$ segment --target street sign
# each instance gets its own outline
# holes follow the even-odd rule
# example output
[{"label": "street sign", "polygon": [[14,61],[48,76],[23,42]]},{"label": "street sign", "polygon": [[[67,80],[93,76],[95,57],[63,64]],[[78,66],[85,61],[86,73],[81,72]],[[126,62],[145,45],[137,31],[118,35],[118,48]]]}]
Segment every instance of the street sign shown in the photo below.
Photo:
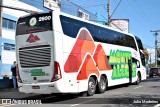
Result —
[{"label": "street sign", "polygon": [[129,31],[129,19],[111,19],[111,21],[110,26],[115,29],[123,31],[128,33]]}]

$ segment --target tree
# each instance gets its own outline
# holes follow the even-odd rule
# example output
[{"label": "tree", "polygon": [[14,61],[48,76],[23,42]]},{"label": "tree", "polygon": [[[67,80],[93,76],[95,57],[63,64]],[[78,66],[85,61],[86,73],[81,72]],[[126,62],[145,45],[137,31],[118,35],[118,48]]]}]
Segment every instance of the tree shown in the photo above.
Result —
[{"label": "tree", "polygon": [[155,67],[155,63],[152,63],[147,65],[150,67],[148,68]]}]

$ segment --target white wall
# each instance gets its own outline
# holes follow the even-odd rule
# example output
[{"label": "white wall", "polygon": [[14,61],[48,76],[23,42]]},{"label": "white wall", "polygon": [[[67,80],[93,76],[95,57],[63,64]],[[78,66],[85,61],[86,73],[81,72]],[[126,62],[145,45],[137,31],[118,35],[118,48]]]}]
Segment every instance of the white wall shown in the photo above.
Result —
[{"label": "white wall", "polygon": [[[0,49],[1,49],[0,52],[2,61],[1,59],[0,62],[0,79],[2,79],[3,75],[6,75],[11,76],[11,73],[10,68],[13,63],[16,59],[15,55],[16,57],[15,51],[11,50],[4,50],[2,46]],[[15,7],[29,10],[36,11],[43,11],[41,10],[36,8],[30,5],[24,3],[17,0],[3,0],[3,5],[6,6]],[[25,15],[29,14],[31,14],[23,11],[16,10],[5,8],[3,8],[3,14],[5,17],[6,18],[12,20],[17,21],[18,18]],[[14,30],[10,30],[8,29],[2,28],[2,42],[1,40],[0,46],[4,44],[2,43],[9,43],[14,44],[15,38],[15,32]]]},{"label": "white wall", "polygon": [[[24,3],[17,0],[3,0],[3,5],[7,6],[20,8],[34,11],[38,11],[40,10],[34,7]],[[16,10],[5,8],[3,8],[3,13],[6,13],[10,15],[18,17],[23,16],[27,14],[30,14],[23,11]]]},{"label": "white wall", "polygon": [[2,29],[2,38],[10,39],[11,40],[15,40],[15,31],[11,31],[6,29]]}]

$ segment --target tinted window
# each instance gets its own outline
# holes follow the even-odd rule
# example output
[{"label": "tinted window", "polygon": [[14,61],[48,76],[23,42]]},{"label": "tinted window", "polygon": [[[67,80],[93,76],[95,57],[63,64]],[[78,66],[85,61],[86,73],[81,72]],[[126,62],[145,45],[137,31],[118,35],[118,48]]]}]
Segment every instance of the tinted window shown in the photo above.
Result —
[{"label": "tinted window", "polygon": [[139,49],[143,50],[143,46],[141,40],[137,37],[135,36]]},{"label": "tinted window", "polygon": [[109,43],[109,38],[108,40],[107,36],[108,38],[107,33],[104,29],[99,29],[98,32],[99,30],[98,34],[99,32],[99,37],[96,38],[98,38],[102,41],[101,42],[105,43]]},{"label": "tinted window", "polygon": [[34,15],[21,18],[19,18],[17,25],[16,35],[20,35],[34,32],[40,32],[45,31],[52,30],[52,17],[51,13],[46,13],[42,14],[38,14]]},{"label": "tinted window", "polygon": [[105,38],[106,39],[106,43],[113,44],[117,43],[115,41],[115,37],[116,37],[114,33],[112,31],[108,30],[107,30],[106,34],[107,34]]},{"label": "tinted window", "polygon": [[77,35],[79,31],[82,26],[82,24],[78,22],[76,23],[73,22],[73,28],[74,26],[73,30],[74,28],[73,33],[73,35]]},{"label": "tinted window", "polygon": [[[96,27],[94,25],[88,24],[87,27],[90,33],[92,32],[92,35],[95,40],[96,38],[97,32]],[[97,41],[98,40],[96,40],[96,41]]]},{"label": "tinted window", "polygon": [[140,51],[141,62],[142,60],[142,65],[145,66],[145,55],[141,52]]},{"label": "tinted window", "polygon": [[136,50],[137,50],[135,42],[133,37],[129,36],[124,36],[126,37],[126,41],[125,41],[127,46],[132,48]]},{"label": "tinted window", "polygon": [[63,27],[63,32],[66,34],[72,36],[70,37],[74,37],[73,33],[71,32],[72,30],[72,23],[68,20],[63,20],[62,19],[61,24]]},{"label": "tinted window", "polygon": [[92,36],[94,40],[94,41],[106,43],[117,45],[123,46],[130,47],[136,50],[137,50],[134,38],[128,35],[126,35],[122,33],[107,29],[108,28],[105,28],[94,25],[88,23],[73,19],[63,16],[60,16],[60,20],[61,20],[62,27],[64,34],[71,37],[76,38],[77,35],[80,29],[80,28],[84,27],[88,29]]}]

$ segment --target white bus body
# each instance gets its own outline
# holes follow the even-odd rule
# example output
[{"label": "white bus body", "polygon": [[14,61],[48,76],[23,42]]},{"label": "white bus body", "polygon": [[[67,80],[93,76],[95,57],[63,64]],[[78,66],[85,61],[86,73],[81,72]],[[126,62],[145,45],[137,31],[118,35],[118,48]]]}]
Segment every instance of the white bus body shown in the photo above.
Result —
[{"label": "white bus body", "polygon": [[17,25],[16,36],[17,68],[19,92],[30,93],[48,94],[55,93],[74,93],[87,92],[88,95],[93,95],[98,90],[101,94],[106,90],[107,86],[112,86],[120,84],[129,83],[134,83],[146,79],[146,73],[145,68],[142,64],[140,53],[140,49],[138,47],[135,36],[131,34],[126,33],[117,31],[105,26],[89,21],[84,20],[70,15],[53,11],[53,12],[41,14],[36,14],[19,18]]}]

